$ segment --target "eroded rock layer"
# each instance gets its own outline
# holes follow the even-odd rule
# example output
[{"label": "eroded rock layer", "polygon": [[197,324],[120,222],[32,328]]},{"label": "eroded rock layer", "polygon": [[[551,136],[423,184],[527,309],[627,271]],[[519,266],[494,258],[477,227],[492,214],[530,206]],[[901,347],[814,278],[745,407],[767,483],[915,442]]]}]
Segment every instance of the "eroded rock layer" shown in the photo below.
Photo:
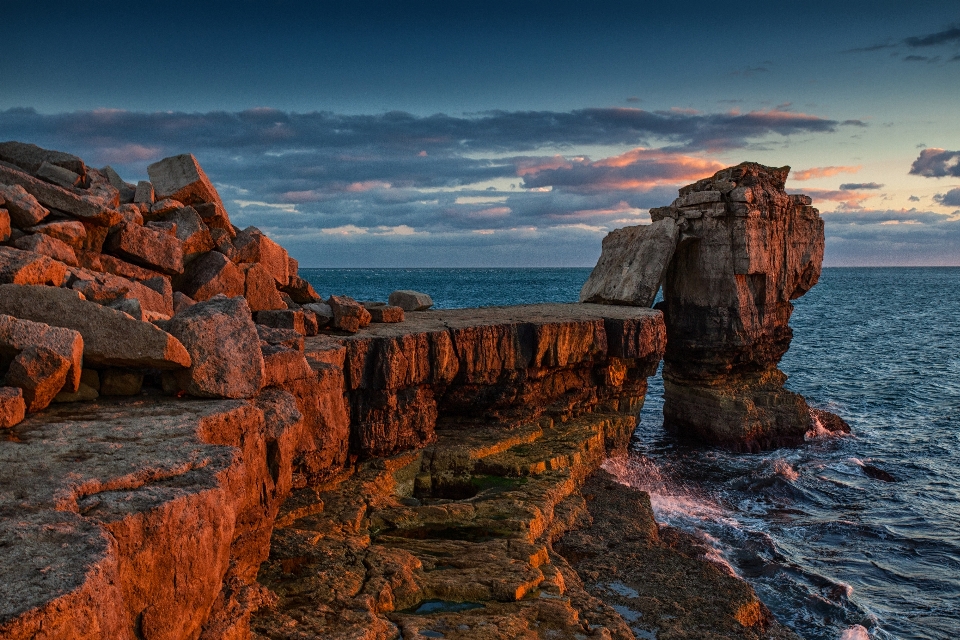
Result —
[{"label": "eroded rock layer", "polygon": [[792,335],[788,322],[793,309],[791,301],[807,292],[819,279],[824,247],[823,221],[807,196],[786,194],[783,187],[790,167],[773,168],[745,162],[681,189],[672,206],[650,210],[654,221],[671,218],[681,223],[683,234],[666,274],[663,304],[668,340],[664,369],[664,426],[698,439],[744,449],[755,449],[800,442],[812,423],[805,399],[783,388],[786,377],[776,366],[789,346]]}]

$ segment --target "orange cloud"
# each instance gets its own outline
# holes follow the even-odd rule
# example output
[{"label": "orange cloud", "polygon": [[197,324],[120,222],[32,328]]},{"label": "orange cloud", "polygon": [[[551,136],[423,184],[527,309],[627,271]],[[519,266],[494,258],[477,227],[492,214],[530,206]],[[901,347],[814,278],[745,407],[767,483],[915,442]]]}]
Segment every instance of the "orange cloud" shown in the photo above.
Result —
[{"label": "orange cloud", "polygon": [[857,191],[841,190],[805,189],[802,193],[811,197],[816,205],[818,200],[823,200],[837,202],[843,204],[846,208],[855,209],[861,208],[861,202],[877,194],[865,194]]},{"label": "orange cloud", "polygon": [[811,179],[829,177],[843,173],[855,173],[862,169],[862,164],[855,166],[838,166],[816,167],[804,170],[792,172],[791,177],[793,180],[802,181]]}]

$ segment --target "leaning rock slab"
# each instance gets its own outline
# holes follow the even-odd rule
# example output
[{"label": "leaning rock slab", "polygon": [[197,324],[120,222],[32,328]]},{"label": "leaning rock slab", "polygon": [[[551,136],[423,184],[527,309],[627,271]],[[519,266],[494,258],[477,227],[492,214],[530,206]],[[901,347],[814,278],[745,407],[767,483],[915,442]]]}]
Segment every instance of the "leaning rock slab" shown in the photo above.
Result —
[{"label": "leaning rock slab", "polygon": [[219,214],[226,218],[226,212],[218,193],[192,154],[184,154],[166,158],[148,166],[148,174],[152,183],[157,200],[174,199],[186,205],[195,205],[209,203],[213,205]]},{"label": "leaning rock slab", "polygon": [[35,225],[49,215],[49,210],[39,204],[35,198],[20,185],[14,185],[0,184],[0,196],[5,202],[5,207],[9,212],[13,226],[20,228],[25,228]]},{"label": "leaning rock slab", "polygon": [[236,263],[259,263],[271,274],[276,281],[278,286],[287,286],[289,279],[289,259],[286,250],[266,236],[258,229],[254,227],[249,227],[238,233],[232,244],[236,249],[236,253],[233,258]]},{"label": "leaning rock slab", "polygon": [[170,275],[183,273],[184,266],[183,243],[174,235],[129,223],[123,223],[119,231],[111,235],[107,240],[105,248],[112,253],[148,268]]},{"label": "leaning rock slab", "polygon": [[680,225],[673,218],[665,218],[649,225],[625,227],[611,232],[603,239],[601,257],[580,292],[580,301],[589,303],[614,304],[647,307],[652,306],[678,242],[680,234]]},{"label": "leaning rock slab", "polygon": [[121,220],[120,213],[107,207],[105,202],[97,196],[90,195],[78,190],[70,190],[42,181],[26,173],[0,165],[0,182],[20,186],[46,208],[59,210],[79,219],[108,227],[115,225]]},{"label": "leaning rock slab", "polygon": [[25,251],[29,251],[47,256],[70,266],[79,267],[78,260],[74,249],[66,243],[54,237],[40,233],[37,233],[21,237],[13,243],[14,247]]},{"label": "leaning rock slab", "polygon": [[193,363],[188,369],[176,373],[175,378],[181,388],[192,395],[203,397],[248,398],[254,396],[264,384],[264,364],[257,332],[249,307],[243,298],[216,297],[204,302],[199,302],[176,315],[168,325],[169,332],[182,342],[190,354]]},{"label": "leaning rock slab", "polygon": [[84,300],[76,291],[51,287],[5,284],[0,286],[0,313],[78,331],[84,340],[84,361],[86,365],[175,369],[191,366],[190,356],[182,344],[172,336],[149,323],[135,320],[125,313]]},{"label": "leaning rock slab", "polygon": [[14,356],[30,346],[43,346],[56,352],[69,361],[71,365],[66,384],[67,391],[75,392],[80,384],[83,367],[82,357],[83,353],[83,340],[78,331],[27,320],[20,319],[9,315],[0,314],[0,356]]},{"label": "leaning rock slab", "polygon": [[241,270],[225,256],[218,252],[212,251],[199,257],[188,265],[184,274],[175,280],[174,284],[176,289],[196,301],[206,300],[220,294],[230,297],[242,296],[245,291],[245,278]]},{"label": "leaning rock slab", "polygon": [[328,303],[333,313],[333,327],[347,332],[354,333],[370,324],[371,320],[371,315],[369,311],[363,307],[360,303],[349,297],[345,296],[334,296],[329,297]]},{"label": "leaning rock slab", "polygon": [[388,300],[389,305],[401,307],[405,311],[421,311],[426,310],[433,306],[433,302],[431,298],[428,294],[411,290],[397,290],[390,294]]}]

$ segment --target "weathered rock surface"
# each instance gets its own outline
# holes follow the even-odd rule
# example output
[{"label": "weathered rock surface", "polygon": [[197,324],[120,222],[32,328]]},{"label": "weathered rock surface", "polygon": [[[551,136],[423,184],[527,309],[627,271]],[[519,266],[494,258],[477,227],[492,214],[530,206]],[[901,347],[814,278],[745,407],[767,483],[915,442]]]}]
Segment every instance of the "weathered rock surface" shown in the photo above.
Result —
[{"label": "weathered rock surface", "polygon": [[23,250],[47,256],[62,263],[75,267],[79,265],[76,255],[72,247],[66,243],[54,237],[40,233],[22,236],[13,243],[13,247]]},{"label": "weathered rock surface", "polygon": [[7,284],[30,285],[50,285],[58,288],[65,282],[67,275],[67,266],[62,263],[44,255],[11,247],[0,246],[0,283]]},{"label": "weathered rock surface", "polygon": [[231,261],[224,255],[214,250],[199,257],[188,265],[184,274],[177,279],[176,286],[177,290],[197,301],[203,301],[220,294],[230,297],[243,296],[245,288],[245,280],[243,272]]},{"label": "weathered rock surface", "polygon": [[404,311],[401,307],[381,304],[369,304],[365,303],[364,306],[371,315],[371,322],[380,323],[396,323],[405,321]]},{"label": "weathered rock surface", "polygon": [[15,141],[0,142],[0,160],[13,164],[32,174],[36,174],[44,163],[49,164],[66,169],[77,175],[85,176],[87,171],[85,164],[79,157],[64,152],[48,150],[32,144]]},{"label": "weathered rock surface", "polygon": [[433,302],[431,298],[428,294],[411,290],[398,290],[391,293],[388,298],[388,305],[401,307],[405,311],[421,311],[426,310],[433,306]]},{"label": "weathered rock surface", "polygon": [[84,249],[87,234],[85,225],[78,221],[68,221],[58,220],[56,221],[46,222],[24,229],[29,232],[48,235],[69,245],[75,250]]},{"label": "weathered rock surface", "polygon": [[191,366],[190,357],[183,345],[175,338],[150,323],[135,320],[125,313],[81,299],[77,292],[52,287],[5,284],[0,286],[0,313],[77,331],[83,336],[84,362],[90,365],[129,367],[147,367],[161,369],[175,369]]},{"label": "weathered rock surface", "polygon": [[2,386],[0,389],[0,428],[7,428],[12,427],[18,424],[25,418],[26,410],[26,405],[23,398],[23,394],[21,389],[17,387],[12,387]]},{"label": "weathered rock surface", "polygon": [[664,371],[664,426],[685,435],[737,448],[752,449],[799,443],[812,423],[804,398],[783,388],[786,377],[776,366],[789,346],[792,333],[788,323],[793,308],[791,301],[807,292],[819,279],[824,247],[823,222],[807,197],[786,195],[783,187],[790,168],[773,168],[745,162],[680,190],[680,196],[671,206],[650,210],[654,221],[671,218],[680,223],[684,234],[665,278],[663,307],[668,337]]},{"label": "weathered rock surface", "polygon": [[49,215],[49,210],[39,204],[35,198],[20,185],[9,185],[0,183],[0,196],[5,202],[4,206],[8,211],[13,225],[21,229],[34,226]]},{"label": "weathered rock surface", "polygon": [[138,225],[124,222],[118,231],[110,235],[105,246],[107,250],[121,257],[148,268],[170,275],[183,273],[184,257],[183,244],[176,236]]},{"label": "weathered rock surface", "polygon": [[359,302],[347,296],[340,296],[332,295],[327,302],[331,308],[333,316],[331,327],[353,333],[370,324],[372,315]]},{"label": "weathered rock surface", "polygon": [[252,311],[280,310],[286,307],[276,286],[275,280],[269,271],[259,263],[240,266],[244,274],[244,295]]},{"label": "weathered rock surface", "polygon": [[668,217],[654,222],[650,225],[625,227],[611,232],[603,239],[601,257],[580,292],[580,302],[630,305],[644,307],[652,306],[680,237],[680,227],[674,219]]},{"label": "weathered rock surface", "polygon": [[147,170],[157,199],[174,199],[185,205],[208,203],[214,204],[223,211],[223,205],[218,194],[195,158],[192,154],[184,154],[161,160],[148,166]]},{"label": "weathered rock surface", "polygon": [[172,318],[167,328],[171,334],[185,346],[192,362],[189,368],[174,373],[180,388],[192,395],[202,397],[248,398],[257,394],[264,382],[264,364],[259,345],[259,338],[248,306],[243,298],[216,297],[189,307]]},{"label": "weathered rock surface", "polygon": [[46,208],[59,210],[77,218],[97,225],[109,227],[119,222],[122,216],[116,211],[106,206],[107,204],[98,196],[85,193],[79,189],[67,189],[43,181],[23,172],[0,165],[0,183],[20,186]]},{"label": "weathered rock surface", "polygon": [[236,252],[233,260],[238,263],[259,263],[272,275],[278,286],[286,286],[289,281],[289,260],[286,250],[254,227],[249,227],[238,233],[233,242]]},{"label": "weathered rock surface", "polygon": [[83,340],[79,332],[69,329],[21,319],[8,315],[0,314],[0,369],[2,369],[4,359],[12,358],[30,346],[42,346],[56,352],[70,363],[65,389],[72,392],[76,391],[80,383],[83,367]]},{"label": "weathered rock surface", "polygon": [[30,345],[14,357],[8,369],[3,384],[9,386],[21,388],[28,413],[40,411],[46,408],[64,385],[71,367],[71,361],[48,347]]}]

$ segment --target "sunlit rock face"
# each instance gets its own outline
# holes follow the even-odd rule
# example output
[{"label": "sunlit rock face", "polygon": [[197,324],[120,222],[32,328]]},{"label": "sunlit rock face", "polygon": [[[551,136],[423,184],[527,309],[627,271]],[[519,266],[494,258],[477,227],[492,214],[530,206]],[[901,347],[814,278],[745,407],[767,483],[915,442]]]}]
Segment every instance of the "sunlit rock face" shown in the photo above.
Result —
[{"label": "sunlit rock face", "polygon": [[681,224],[681,238],[664,280],[664,312],[668,338],[664,369],[664,427],[695,439],[751,450],[800,442],[812,423],[804,397],[782,388],[787,376],[776,367],[791,343],[792,332],[788,324],[793,308],[791,301],[807,292],[819,279],[824,247],[824,224],[808,196],[787,194],[783,189],[790,167],[773,168],[753,163],[742,163],[681,189],[672,205],[650,210],[653,221],[672,218]]}]

